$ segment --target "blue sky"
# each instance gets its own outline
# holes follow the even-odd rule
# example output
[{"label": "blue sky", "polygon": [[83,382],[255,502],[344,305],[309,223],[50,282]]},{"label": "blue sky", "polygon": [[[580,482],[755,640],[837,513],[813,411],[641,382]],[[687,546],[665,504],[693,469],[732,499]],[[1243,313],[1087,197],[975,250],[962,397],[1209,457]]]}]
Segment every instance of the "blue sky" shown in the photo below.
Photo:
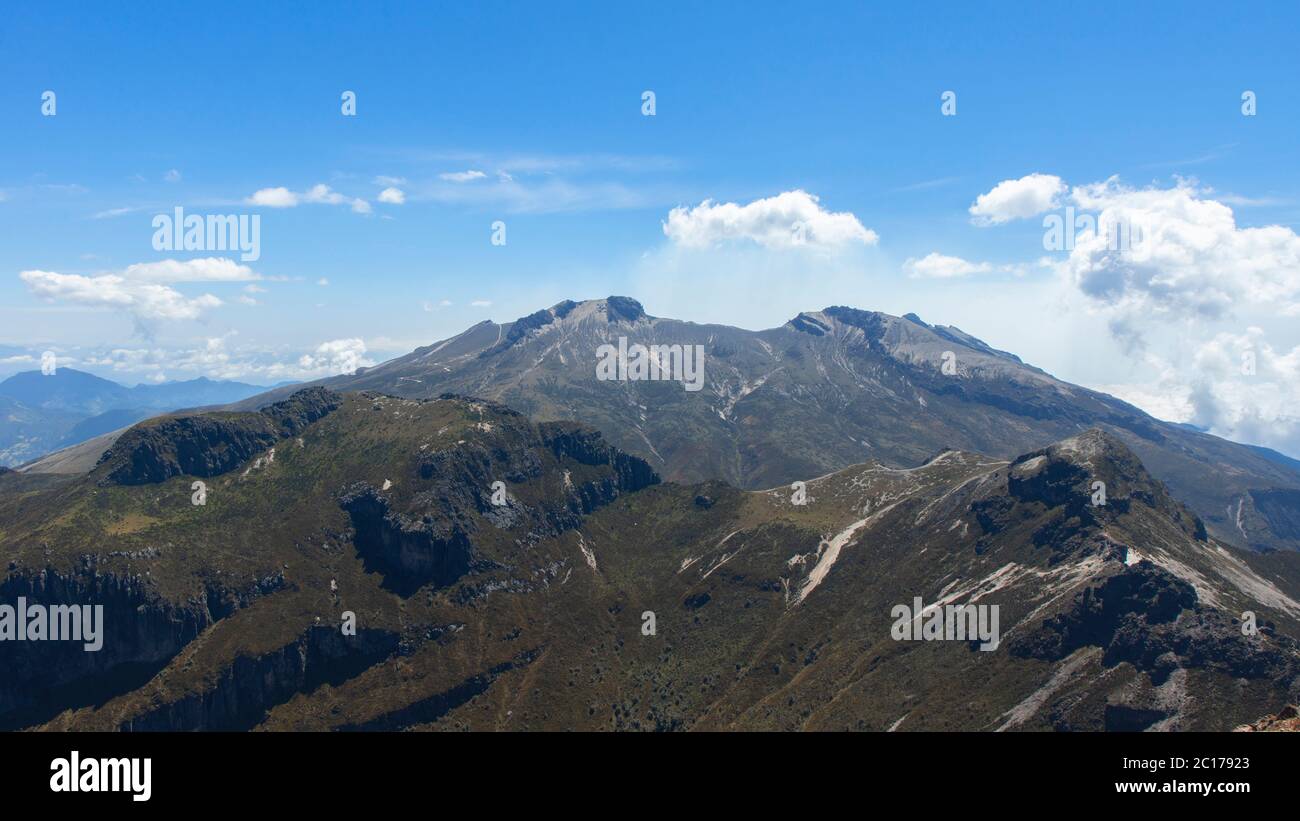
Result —
[{"label": "blue sky", "polygon": [[[1094,3],[1085,8],[835,3],[799,8],[776,4],[308,4],[228,2],[208,11],[157,4],[10,8],[0,24],[0,374],[29,369],[41,350],[55,349],[64,363],[130,383],[206,375],[266,383],[389,358],[488,318],[504,322],[564,299],[631,294],[653,314],[763,328],[833,303],[955,324],[1068,380],[1113,391],[1163,417],[1204,425],[1232,437],[1300,451],[1292,400],[1300,367],[1297,167],[1293,157],[1300,117],[1295,41],[1300,12],[1281,4],[1236,6]],[[124,305],[105,277],[140,278],[128,267],[222,255],[155,251],[151,219],[180,205],[190,214],[259,214],[262,252],[243,277],[195,282],[146,274],[178,300],[216,299],[181,313]],[[1042,216],[1075,202],[1170,223],[1174,282],[1131,277],[1097,256],[1044,252]],[[761,230],[789,216],[785,192],[810,194],[814,242],[796,249],[764,241]],[[1052,197],[1027,212],[994,197],[992,221],[970,209],[1001,183],[1024,180],[1022,194]],[[1251,349],[1261,364],[1248,381],[1224,365]],[[720,231],[726,202],[742,210],[739,232]],[[693,234],[665,232],[673,208],[699,209],[681,215]],[[832,236],[828,215],[845,215],[863,230]],[[340,114],[342,91],[357,93],[356,117]],[[56,92],[56,116],[41,116],[43,91]],[[956,92],[956,116],[941,113],[942,92]],[[506,245],[489,242],[495,220],[506,222]],[[1115,177],[1110,187],[1080,198],[1071,192]],[[642,116],[643,91],[656,93],[656,115]],[[1243,116],[1243,91],[1255,92],[1257,115]],[[387,188],[400,190],[401,204],[379,200]],[[294,207],[264,193],[284,188]]]}]

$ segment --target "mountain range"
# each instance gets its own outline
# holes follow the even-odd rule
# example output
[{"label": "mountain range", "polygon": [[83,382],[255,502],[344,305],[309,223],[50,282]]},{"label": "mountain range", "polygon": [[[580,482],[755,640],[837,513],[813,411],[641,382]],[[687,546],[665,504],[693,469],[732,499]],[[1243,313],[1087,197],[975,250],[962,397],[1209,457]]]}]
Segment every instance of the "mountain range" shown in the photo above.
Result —
[{"label": "mountain range", "polygon": [[[457,393],[495,400],[538,420],[576,420],[597,428],[613,445],[643,458],[668,480],[689,482],[718,479],[748,490],[806,480],[871,459],[900,468],[914,466],[945,447],[1009,459],[1096,426],[1119,438],[1224,543],[1256,550],[1300,548],[1300,462],[1270,449],[1234,443],[1187,426],[1162,421],[1115,397],[1064,382],[954,327],[928,324],[912,313],[902,317],[844,307],[801,313],[780,327],[759,331],[652,317],[630,297],[564,302],[509,323],[480,322],[458,335],[368,369],[314,383],[336,390],[371,390],[414,399]],[[595,378],[601,345],[617,345],[620,336],[631,345],[703,346],[703,388],[694,392],[673,379],[604,381]],[[234,409],[252,409],[289,394],[290,387],[234,403]]]},{"label": "mountain range", "polygon": [[[92,602],[104,605],[102,651],[56,642],[0,642],[0,726],[69,730],[771,729],[960,730],[1230,729],[1281,712],[1300,695],[1300,553],[1242,551],[1218,542],[1117,437],[1096,428],[1009,459],[947,449],[908,469],[873,460],[809,480],[801,497],[785,487],[747,492],[720,481],[665,483],[647,462],[612,446],[595,430],[566,422],[534,422],[498,403],[454,396],[424,400],[316,387],[255,411],[173,415],[144,421],[117,439],[91,472],[39,488],[9,485],[28,474],[0,474],[0,551],[11,560],[0,599],[53,606]],[[955,606],[993,609],[988,642],[921,627]],[[1093,494],[1096,481],[1109,488],[1104,505]]]},{"label": "mountain range", "polygon": [[140,420],[164,411],[228,403],[264,392],[266,387],[225,380],[218,381],[205,378],[130,387],[71,368],[60,368],[50,375],[35,371],[18,373],[0,382],[0,465],[19,465],[58,449],[77,444],[104,434],[126,428]]},{"label": "mountain range", "polygon": [[115,730],[795,729],[932,730],[1196,730],[1252,726],[1300,701],[1300,569],[1295,498],[1300,478],[1288,457],[1157,420],[1114,398],[1065,383],[954,328],[840,307],[800,314],[780,328],[757,332],[653,318],[628,298],[559,304],[506,325],[485,324],[382,365],[311,386],[273,389],[217,409],[164,413],[0,475],[0,554],[9,559],[0,602],[104,606],[103,649],[93,653],[63,642],[0,642],[0,727]]}]

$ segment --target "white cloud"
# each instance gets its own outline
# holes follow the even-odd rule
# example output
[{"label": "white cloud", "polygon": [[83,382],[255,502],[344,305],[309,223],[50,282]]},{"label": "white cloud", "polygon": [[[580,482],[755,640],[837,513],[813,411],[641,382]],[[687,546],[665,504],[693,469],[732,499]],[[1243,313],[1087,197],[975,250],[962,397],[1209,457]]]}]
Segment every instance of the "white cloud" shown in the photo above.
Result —
[{"label": "white cloud", "polygon": [[374,184],[387,187],[390,186],[403,186],[407,184],[406,178],[393,176],[379,175],[373,179]]},{"label": "white cloud", "polygon": [[1019,179],[1002,181],[987,193],[978,196],[969,209],[974,224],[981,226],[995,225],[1035,216],[1058,207],[1059,198],[1068,188],[1060,177],[1038,173],[1033,173]]},{"label": "white cloud", "polygon": [[170,259],[149,263],[138,263],[128,266],[122,273],[125,278],[138,281],[165,282],[228,282],[257,280],[262,278],[247,266],[240,264],[229,258],[198,258],[189,260],[178,260]]},{"label": "white cloud", "polygon": [[166,284],[129,279],[121,275],[111,274],[90,277],[35,270],[20,272],[20,277],[32,293],[39,298],[85,306],[121,310],[139,321],[197,319],[205,310],[221,306],[221,300],[209,293],[191,299]]},{"label": "white cloud", "polygon": [[324,342],[305,352],[288,354],[281,348],[235,347],[230,343],[238,334],[233,331],[224,336],[203,339],[197,347],[164,348],[158,347],[116,348],[91,352],[81,360],[87,367],[108,368],[120,374],[155,380],[160,373],[170,372],[186,378],[202,375],[214,379],[250,380],[265,383],[289,380],[303,380],[354,372],[358,368],[376,364],[366,357],[366,344],[360,339],[341,339]]},{"label": "white cloud", "polygon": [[1285,226],[1238,227],[1231,207],[1206,196],[1191,183],[1183,180],[1171,188],[1130,188],[1113,179],[1074,188],[1071,199],[1079,208],[1097,212],[1098,226],[1130,226],[1131,248],[1116,248],[1109,231],[1101,230],[1079,236],[1065,266],[1079,290],[1101,303],[1150,316],[1217,318],[1230,313],[1238,306],[1251,305],[1285,313],[1300,305],[1300,236]]},{"label": "white cloud", "polygon": [[246,199],[247,204],[275,208],[291,208],[303,204],[349,205],[355,213],[367,214],[371,213],[371,206],[366,200],[358,198],[350,198],[334,190],[330,186],[323,184],[316,184],[306,191],[301,193],[292,191],[284,187],[278,187],[259,189]]},{"label": "white cloud", "polygon": [[488,175],[481,171],[473,169],[459,172],[449,172],[439,174],[439,178],[446,181],[460,183],[468,182],[484,178]]},{"label": "white cloud", "polygon": [[1153,385],[1100,386],[1100,389],[1129,401],[1158,417],[1172,421],[1191,423],[1231,440],[1266,446],[1295,456],[1300,450],[1300,345],[1284,352],[1276,350],[1267,342],[1263,329],[1252,326],[1240,334],[1223,332],[1199,344],[1194,350],[1192,367],[1181,372],[1148,354],[1148,360],[1160,364],[1160,376]]},{"label": "white cloud", "polygon": [[32,294],[41,299],[88,307],[121,311],[132,317],[141,331],[154,321],[197,319],[208,310],[223,305],[222,300],[211,294],[189,297],[172,287],[171,283],[214,282],[247,282],[262,277],[246,266],[225,258],[199,258],[190,260],[164,260],[130,265],[118,273],[107,273],[90,276],[35,270],[21,271],[19,276]]},{"label": "white cloud", "polygon": [[[1119,349],[1157,374],[1147,383],[1098,386],[1162,418],[1196,424],[1224,437],[1300,455],[1300,339],[1294,317],[1300,315],[1300,235],[1282,225],[1240,226],[1232,208],[1194,181],[1179,179],[1173,185],[1135,188],[1113,178],[1072,188],[1064,203],[1073,207],[1074,226],[1055,214],[1073,246],[1056,266],[1062,284],[1079,297],[1079,308],[1104,320]],[[1256,373],[1243,373],[1243,355],[1253,355]],[[1265,330],[1278,341],[1276,350],[1265,338]]]},{"label": "white cloud", "polygon": [[249,204],[275,208],[284,208],[298,206],[299,196],[285,187],[259,189],[246,200]]},{"label": "white cloud", "polygon": [[360,367],[373,366],[373,362],[365,358],[366,346],[361,338],[349,338],[329,341],[320,344],[313,353],[303,355],[298,362],[299,369],[305,375],[324,376],[342,374],[352,374]]},{"label": "white cloud", "polygon": [[316,283],[318,286],[325,287],[330,284],[328,279],[323,277],[318,279]]},{"label": "white cloud", "polygon": [[173,183],[181,181],[182,176],[180,171],[178,170],[173,168],[166,172],[163,178],[165,182]]},{"label": "white cloud", "polygon": [[799,247],[830,248],[855,244],[874,245],[878,240],[877,233],[863,226],[856,216],[848,212],[829,212],[821,207],[818,197],[801,190],[794,190],[743,205],[707,200],[694,208],[674,207],[663,225],[664,234],[674,243],[687,248],[707,248],[736,240],[751,241],[771,250]]},{"label": "white cloud", "polygon": [[481,308],[491,307],[492,302],[488,300],[474,300],[469,304],[473,307],[483,307]]},{"label": "white cloud", "polygon": [[331,189],[330,186],[323,184],[317,184],[302,195],[302,200],[309,203],[328,204],[343,204],[347,199],[341,194]]},{"label": "white cloud", "polygon": [[911,278],[953,278],[992,271],[992,266],[988,263],[973,263],[961,258],[933,252],[921,259],[909,258],[903,263],[903,268]]},{"label": "white cloud", "polygon": [[378,196],[378,202],[400,205],[405,203],[405,194],[399,189],[395,187],[389,187],[382,190]]}]

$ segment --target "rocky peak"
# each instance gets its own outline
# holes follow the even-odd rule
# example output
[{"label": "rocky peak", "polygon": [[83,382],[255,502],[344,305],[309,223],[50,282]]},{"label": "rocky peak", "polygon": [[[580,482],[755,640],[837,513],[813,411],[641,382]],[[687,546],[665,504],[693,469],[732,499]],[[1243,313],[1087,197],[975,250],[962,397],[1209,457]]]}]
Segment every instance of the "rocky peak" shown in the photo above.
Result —
[{"label": "rocky peak", "polygon": [[566,320],[576,323],[591,320],[607,323],[626,322],[630,323],[649,318],[639,302],[629,297],[611,296],[604,299],[579,302],[566,299],[551,307],[520,318],[509,324],[509,329],[500,342],[482,351],[479,356],[484,357],[503,351],[557,323]]},{"label": "rocky peak", "polygon": [[1088,513],[1090,517],[1109,511],[1120,513],[1127,512],[1135,501],[1169,515],[1198,540],[1206,540],[1206,531],[1200,519],[1169,496],[1163,484],[1150,475],[1136,455],[1118,438],[1100,428],[1093,428],[1042,449],[1027,453],[1014,460],[1008,468],[1008,489],[1012,496],[1023,501],[1038,501],[1052,507],[1064,505],[1077,513]]},{"label": "rocky peak", "polygon": [[611,321],[635,322],[648,317],[642,305],[636,300],[628,297],[618,296],[610,296],[604,300],[606,317]]}]

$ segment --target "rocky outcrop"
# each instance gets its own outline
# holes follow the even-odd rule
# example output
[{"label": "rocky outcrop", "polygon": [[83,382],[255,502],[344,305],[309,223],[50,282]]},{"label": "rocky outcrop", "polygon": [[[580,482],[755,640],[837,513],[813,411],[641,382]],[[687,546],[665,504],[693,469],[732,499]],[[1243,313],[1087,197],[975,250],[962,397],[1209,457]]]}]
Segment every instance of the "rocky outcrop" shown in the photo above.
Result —
[{"label": "rocky outcrop", "polygon": [[66,574],[47,569],[36,573],[13,573],[0,584],[0,603],[14,606],[21,597],[27,605],[102,607],[101,649],[87,652],[82,641],[3,641],[0,648],[0,728],[15,728],[37,723],[68,707],[96,703],[141,685],[206,628],[258,598],[283,587],[283,576],[270,576],[239,592],[211,585],[185,603],[179,605],[158,597],[143,577],[100,574],[91,568],[84,573]]},{"label": "rocky outcrop", "polygon": [[635,322],[648,317],[641,303],[633,298],[620,296],[610,296],[605,300],[606,304],[607,314],[611,321]]},{"label": "rocky outcrop", "polygon": [[602,487],[603,493],[598,493],[600,505],[606,503],[620,492],[632,492],[657,483],[661,480],[648,463],[637,457],[631,456],[607,443],[599,432],[562,423],[548,423],[540,426],[544,444],[559,458],[568,457],[582,464],[595,466],[608,465],[613,469],[614,483]]},{"label": "rocky outcrop", "polygon": [[229,471],[286,437],[294,436],[339,406],[340,396],[318,387],[297,392],[285,400],[254,413],[217,413],[165,417],[144,422],[126,431],[99,460],[100,484],[137,485],[159,483],[178,475],[213,477]]},{"label": "rocky outcrop", "polygon": [[1285,689],[1294,689],[1300,677],[1300,645],[1265,625],[1258,636],[1244,636],[1239,624],[1220,611],[1200,606],[1193,587],[1145,559],[1078,593],[1069,609],[1046,620],[1038,629],[1014,639],[1009,646],[1013,656],[1059,661],[1083,646],[1101,647],[1106,667],[1126,662],[1149,674],[1153,684],[1160,685],[1177,669],[1199,668],[1219,671],[1236,678],[1272,680]]},{"label": "rocky outcrop", "polygon": [[1201,542],[1208,540],[1205,525],[1195,514],[1172,498],[1162,483],[1152,477],[1129,448],[1114,436],[1098,429],[1092,429],[1062,442],[1022,455],[1007,467],[1006,494],[976,501],[969,508],[988,539],[1047,510],[1054,513],[1031,534],[1034,545],[1051,549],[1055,561],[1074,554],[1091,541],[1103,525],[1131,511],[1134,505],[1141,505],[1173,521],[1185,534]]},{"label": "rocky outcrop", "polygon": [[400,639],[396,633],[378,630],[361,630],[354,636],[344,636],[337,627],[316,626],[310,629],[295,641],[276,650],[257,657],[240,656],[222,672],[214,685],[204,691],[154,708],[121,724],[119,731],[238,731],[252,729],[264,719],[268,710],[300,692],[311,692],[326,682],[335,686],[395,653]]},{"label": "rocky outcrop", "polygon": [[410,515],[392,510],[390,499],[379,490],[367,483],[358,483],[346,489],[339,499],[340,506],[349,514],[355,533],[353,542],[368,571],[384,573],[386,586],[402,595],[409,595],[428,582],[440,587],[450,585],[469,571],[475,555],[468,531],[473,528],[472,520],[457,514],[454,508],[448,515],[433,507],[426,513]]},{"label": "rocky outcrop", "polygon": [[159,483],[178,475],[212,477],[226,472],[273,445],[280,438],[271,421],[260,414],[242,414],[234,417],[211,415],[167,418],[135,427],[124,434],[100,459],[106,470],[100,484],[135,485]]},{"label": "rocky outcrop", "polygon": [[1255,722],[1234,728],[1234,732],[1300,732],[1300,710],[1294,705],[1288,705],[1276,714],[1271,716],[1267,716]]},{"label": "rocky outcrop", "polygon": [[[659,482],[659,478],[647,463],[609,446],[598,432],[564,423],[550,423],[535,427],[518,414],[509,414],[490,436],[424,455],[418,461],[413,493],[398,501],[395,495],[365,482],[353,483],[339,492],[338,504],[349,514],[354,531],[353,542],[367,569],[384,574],[386,587],[405,596],[427,584],[445,588],[484,562],[478,558],[474,540],[484,527],[517,531],[521,540],[535,542],[581,526],[582,518],[625,494]],[[544,458],[555,469],[569,461],[595,469],[576,481],[568,476],[562,494],[525,501],[507,489],[501,504],[493,504],[493,483],[501,481],[509,488],[529,483],[545,474]]]},{"label": "rocky outcrop", "polygon": [[269,418],[278,428],[283,438],[299,435],[306,427],[324,417],[339,407],[343,398],[337,393],[321,387],[314,387],[298,391],[285,400],[271,405],[263,409],[261,413]]},{"label": "rocky outcrop", "polygon": [[578,304],[570,300],[565,300],[548,309],[544,309],[516,320],[498,344],[479,353],[480,358],[489,356],[510,347],[519,341],[526,338],[533,332],[541,329],[567,316]]}]

